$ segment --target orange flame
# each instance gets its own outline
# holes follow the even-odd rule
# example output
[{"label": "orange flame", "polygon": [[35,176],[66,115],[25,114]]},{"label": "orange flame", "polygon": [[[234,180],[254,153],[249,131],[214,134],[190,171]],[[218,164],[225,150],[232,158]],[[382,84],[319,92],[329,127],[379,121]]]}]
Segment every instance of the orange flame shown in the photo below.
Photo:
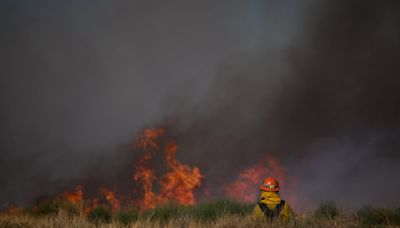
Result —
[{"label": "orange flame", "polygon": [[267,166],[264,165],[265,161],[261,161],[259,164],[250,167],[240,172],[239,175],[235,181],[224,188],[224,191],[227,196],[235,200],[249,202],[253,202],[256,200],[258,193],[258,187],[266,177],[271,176],[276,177],[279,181],[281,186],[283,186],[285,181],[285,172],[279,161],[271,157],[266,157]]},{"label": "orange flame", "polygon": [[152,158],[151,154],[147,152],[140,159],[137,165],[136,170],[133,176],[133,180],[135,181],[139,181],[142,185],[143,189],[143,198],[141,202],[140,203],[140,207],[143,208],[154,208],[156,205],[155,199],[155,195],[153,192],[153,182],[155,178],[154,170],[150,167],[148,163]]},{"label": "orange flame", "polygon": [[158,150],[159,148],[159,146],[156,141],[158,138],[162,137],[165,132],[165,129],[161,128],[155,129],[157,128],[153,128],[149,129],[145,129],[143,135],[137,138],[135,147],[147,150],[148,149],[153,149]]},{"label": "orange flame", "polygon": [[153,191],[153,182],[158,178],[156,178],[154,169],[149,164],[152,158],[152,153],[159,151],[160,147],[158,142],[166,131],[163,129],[146,129],[144,133],[136,142],[137,147],[146,151],[144,155],[140,158],[133,176],[133,180],[138,181],[143,185],[143,198],[140,204],[141,209],[153,208],[159,204],[164,204],[171,200],[181,204],[195,204],[196,200],[195,199],[194,190],[201,185],[202,176],[199,168],[186,165],[181,163],[175,159],[175,154],[177,150],[177,144],[174,142],[170,142],[165,150],[168,172],[159,178],[160,182],[159,183],[160,189],[158,194]]},{"label": "orange flame", "polygon": [[[139,136],[135,142],[135,147],[144,151],[144,153],[137,162],[132,179],[136,182],[140,183],[143,193],[142,198],[137,201],[140,209],[154,208],[158,205],[164,204],[171,200],[175,201],[180,204],[195,204],[196,201],[194,191],[201,185],[202,176],[199,168],[195,167],[191,167],[176,160],[175,156],[177,149],[177,145],[175,142],[163,143],[163,137],[165,133],[165,129],[161,128],[145,129],[142,135]],[[86,214],[91,210],[98,206],[99,202],[98,198],[84,199],[84,194],[82,186],[78,185],[74,191],[61,193],[59,197],[69,203],[78,204],[82,204],[82,211]],[[122,202],[115,192],[106,187],[101,187],[99,190],[101,194],[114,211],[119,210],[122,206],[131,202]],[[165,153],[165,159],[167,172],[159,177],[156,176],[155,170],[151,165],[154,156],[161,151]],[[167,145],[166,149],[162,151],[162,145]],[[159,190],[154,192],[154,186]]]},{"label": "orange flame", "polygon": [[[136,139],[134,144],[135,148],[142,151],[143,153],[136,163],[131,177],[134,182],[140,184],[141,195],[139,200],[134,195],[134,200],[121,201],[124,199],[129,199],[129,197],[120,197],[113,191],[106,187],[101,187],[99,190],[102,196],[111,207],[114,212],[119,210],[123,207],[133,203],[142,210],[157,207],[155,206],[163,205],[171,201],[184,205],[192,205],[196,203],[196,198],[195,193],[202,183],[203,176],[199,168],[195,166],[190,166],[179,161],[175,157],[179,147],[175,141],[165,141],[165,136],[166,130],[163,128],[150,128],[144,130],[142,134]],[[257,199],[259,186],[266,177],[273,176],[278,179],[281,187],[285,186],[286,176],[285,170],[277,159],[269,156],[255,165],[241,171],[236,179],[231,183],[223,187],[224,194],[234,200],[249,202],[253,202]],[[76,204],[81,204],[83,213],[87,214],[91,210],[99,205],[99,198],[88,198],[84,199],[84,192],[82,186],[78,185],[74,191],[61,193],[59,196],[68,202]],[[161,154],[165,161],[165,167],[155,168],[152,163],[160,163],[155,159]],[[204,189],[204,196],[208,197],[210,193],[208,189]],[[294,195],[289,195],[288,200],[295,201]],[[162,174],[158,174],[162,170],[166,171]]]},{"label": "orange flame", "polygon": [[115,194],[115,193],[108,189],[104,187],[100,188],[100,190],[102,194],[110,204],[112,209],[112,211],[116,211],[120,209],[121,207],[120,201],[117,198]]},{"label": "orange flame", "polygon": [[168,146],[166,150],[166,160],[171,172],[166,173],[161,179],[161,183],[160,201],[164,202],[171,199],[176,201],[181,204],[192,205],[196,202],[194,194],[195,189],[200,186],[201,182],[202,176],[198,167],[192,168],[188,166],[181,163],[175,159],[175,154],[177,150],[177,146],[175,142],[171,142]]},{"label": "orange flame", "polygon": [[91,210],[97,207],[98,207],[99,203],[98,199],[97,198],[93,198],[95,199],[89,200],[89,201],[85,203],[84,207],[82,209],[83,213],[87,215]]},{"label": "orange flame", "polygon": [[82,204],[82,211],[84,214],[88,214],[93,208],[97,207],[98,203],[97,204],[98,199],[88,200],[86,203],[84,197],[84,193],[83,189],[81,185],[77,185],[79,186],[76,186],[74,191],[70,192],[66,192],[62,193],[59,195],[61,198],[62,199],[69,203],[74,204]]},{"label": "orange flame", "polygon": [[62,198],[68,202],[71,203],[75,204],[83,202],[83,191],[81,186],[79,185],[78,185],[73,192],[65,192],[61,194],[61,198]]}]

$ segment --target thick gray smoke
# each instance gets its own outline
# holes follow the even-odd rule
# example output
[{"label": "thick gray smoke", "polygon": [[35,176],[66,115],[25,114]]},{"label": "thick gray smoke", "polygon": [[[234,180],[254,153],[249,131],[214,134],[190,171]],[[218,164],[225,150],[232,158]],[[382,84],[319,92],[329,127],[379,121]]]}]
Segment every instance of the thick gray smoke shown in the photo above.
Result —
[{"label": "thick gray smoke", "polygon": [[400,191],[400,182],[397,177],[400,170],[399,136],[400,68],[398,62],[400,58],[400,20],[395,2],[379,2],[336,1],[332,3],[315,3],[307,11],[305,27],[294,40],[291,46],[278,50],[268,50],[263,54],[256,55],[250,52],[232,57],[220,66],[215,80],[205,99],[193,109],[189,109],[173,121],[172,126],[181,125],[181,135],[185,150],[190,152],[191,161],[207,168],[208,179],[210,186],[217,186],[221,178],[228,178],[238,171],[238,167],[246,168],[267,154],[273,154],[285,164],[289,176],[297,180],[297,189],[283,189],[284,193],[298,191],[298,208],[310,208],[321,200],[334,200],[346,207],[356,207],[368,204],[388,206],[399,206],[400,200],[396,193]]},{"label": "thick gray smoke", "polygon": [[287,169],[288,176],[294,176],[300,183],[297,189],[299,198],[298,209],[323,200],[332,199],[347,207],[369,204],[388,206],[399,205],[400,182],[396,177],[400,170],[399,141],[400,65],[400,21],[397,1],[333,1],[329,3],[316,1],[230,1],[230,5],[213,1],[140,2],[67,1],[63,4],[47,1],[39,3],[3,1],[0,6],[2,34],[0,45],[1,136],[0,143],[0,204],[32,202],[37,197],[56,193],[81,181],[111,183],[129,179],[133,158],[126,158],[131,150],[129,145],[115,148],[117,144],[131,142],[132,138],[142,127],[164,124],[181,145],[178,157],[201,168],[206,176],[206,185],[215,190],[222,181],[233,179],[241,169],[253,164],[268,153],[280,159]]}]

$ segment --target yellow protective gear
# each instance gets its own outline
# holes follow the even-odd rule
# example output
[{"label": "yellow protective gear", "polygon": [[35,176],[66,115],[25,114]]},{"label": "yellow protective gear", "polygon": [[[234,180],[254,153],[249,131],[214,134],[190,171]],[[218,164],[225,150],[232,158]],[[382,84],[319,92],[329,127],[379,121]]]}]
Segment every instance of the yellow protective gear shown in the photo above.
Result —
[{"label": "yellow protective gear", "polygon": [[[278,193],[279,192],[271,192],[261,191],[261,198],[259,202],[266,204],[267,207],[272,211],[281,203],[281,199]],[[286,223],[292,220],[293,220],[294,215],[292,210],[287,202],[286,201],[282,208],[279,215],[279,218],[282,223]],[[253,218],[260,220],[267,221],[267,219],[265,215],[259,205],[257,204],[254,209],[252,213]]]}]

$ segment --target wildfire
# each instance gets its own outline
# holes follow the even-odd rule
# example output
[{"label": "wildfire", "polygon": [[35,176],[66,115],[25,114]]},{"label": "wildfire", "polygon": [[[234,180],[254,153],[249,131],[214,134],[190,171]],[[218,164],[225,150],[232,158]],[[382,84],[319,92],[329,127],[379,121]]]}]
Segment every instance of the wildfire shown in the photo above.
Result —
[{"label": "wildfire", "polygon": [[164,135],[165,131],[165,129],[161,128],[156,128],[158,129],[152,128],[148,128],[150,129],[144,129],[144,133],[136,139],[136,144],[134,145],[138,148],[147,150],[148,149],[153,149],[158,150],[159,148],[159,146],[156,140]]},{"label": "wildfire", "polygon": [[119,199],[117,199],[116,194],[110,190],[104,187],[103,187],[99,189],[101,190],[100,191],[105,198],[110,204],[112,209],[112,211],[116,211],[120,209],[121,207],[121,205]]},{"label": "wildfire", "polygon": [[137,165],[136,171],[133,176],[133,180],[135,181],[139,181],[142,185],[143,189],[143,198],[141,202],[140,203],[141,208],[154,208],[156,204],[155,200],[155,195],[153,192],[153,181],[155,180],[155,176],[154,171],[150,166],[148,163],[150,162],[152,158],[151,153],[147,152],[140,158],[140,159]]},{"label": "wildfire", "polygon": [[[89,195],[80,184],[72,192],[63,192],[57,196],[67,202],[80,205],[82,209],[83,213],[87,214],[94,208],[101,204],[107,204],[113,211],[117,211],[126,206],[131,207],[136,207],[142,210],[157,207],[155,206],[163,205],[171,201],[184,205],[192,205],[196,203],[196,191],[200,186],[203,180],[203,176],[199,168],[194,166],[190,166],[179,161],[175,157],[179,147],[175,140],[166,140],[166,130],[163,128],[150,128],[144,130],[134,142],[134,146],[135,152],[141,152],[142,154],[134,165],[133,172],[130,181],[136,184],[130,195],[118,196],[116,192],[107,187],[99,187],[97,192],[92,190]],[[284,169],[278,160],[270,156],[257,164],[241,171],[236,179],[230,184],[223,186],[224,194],[231,199],[248,202],[253,202],[257,197],[258,191],[258,187],[267,176],[275,176],[280,182],[281,187],[285,186],[286,177]],[[202,195],[209,196],[209,190],[205,188]],[[18,211],[21,209],[17,208],[9,211]],[[289,199],[295,199],[289,196]],[[118,189],[114,185],[114,189]]]},{"label": "wildfire", "polygon": [[[111,207],[112,211],[117,211],[124,206],[133,206],[142,209],[154,208],[158,205],[162,205],[170,201],[173,201],[180,204],[189,205],[196,203],[195,190],[201,185],[202,175],[198,167],[192,167],[182,163],[174,158],[179,146],[173,141],[164,141],[165,129],[161,128],[155,129],[145,129],[141,135],[136,139],[134,145],[136,150],[140,150],[144,153],[138,160],[134,168],[132,179],[142,190],[141,198],[122,202],[120,197],[113,191],[106,187],[100,187],[99,190],[101,197],[94,197],[90,198],[84,194],[83,187],[79,184],[73,191],[60,193],[58,197],[66,202],[73,204],[80,204],[82,209],[83,213],[87,214],[92,209],[101,204],[107,204]],[[159,164],[155,170],[153,160],[155,156],[159,157],[161,156],[165,162],[164,172],[157,176],[155,171],[159,171]],[[137,192],[136,188],[131,192]]]},{"label": "wildfire", "polygon": [[160,201],[164,202],[171,199],[176,201],[181,204],[191,205],[196,203],[194,193],[194,189],[201,185],[201,180],[202,176],[200,172],[200,169],[196,167],[192,168],[188,166],[181,163],[175,159],[175,154],[177,150],[177,146],[175,142],[171,142],[167,147],[166,152],[166,159],[170,172],[166,173],[161,179]]},{"label": "wildfire", "polygon": [[[195,189],[201,185],[202,175],[199,168],[190,166],[183,164],[175,159],[175,155],[178,147],[175,142],[169,142],[164,150],[165,156],[165,160],[167,164],[167,172],[158,179],[155,175],[155,171],[150,164],[154,153],[159,153],[161,148],[159,142],[164,134],[165,130],[163,129],[147,129],[142,136],[137,139],[136,146],[141,149],[145,149],[145,153],[138,162],[135,173],[133,175],[133,180],[138,181],[143,185],[143,198],[140,204],[142,209],[153,208],[157,205],[164,204],[170,201],[174,201],[180,204],[190,205],[191,204],[195,204],[196,201],[194,193]],[[159,188],[158,194],[154,192],[153,188],[154,182],[157,179],[161,180],[158,182]]]},{"label": "wildfire", "polygon": [[228,185],[224,188],[224,192],[228,197],[239,201],[252,202],[256,199],[258,191],[258,186],[262,183],[263,179],[269,176],[274,176],[280,181],[280,185],[283,186],[285,185],[285,172],[279,161],[271,157],[267,157],[267,158],[256,165],[248,168],[240,172],[239,175],[234,182]]},{"label": "wildfire", "polygon": [[65,192],[60,195],[61,197],[62,198],[68,202],[71,203],[75,204],[80,203],[83,201],[83,193],[82,186],[78,185],[75,189],[74,191],[70,192]]},{"label": "wildfire", "polygon": [[74,191],[68,192],[64,192],[59,195],[59,197],[69,203],[74,204],[80,204],[82,209],[82,211],[84,214],[88,214],[90,210],[98,206],[98,200],[99,199],[95,198],[91,200],[85,200],[84,197],[83,187],[81,185],[77,185],[79,186],[76,186]]}]

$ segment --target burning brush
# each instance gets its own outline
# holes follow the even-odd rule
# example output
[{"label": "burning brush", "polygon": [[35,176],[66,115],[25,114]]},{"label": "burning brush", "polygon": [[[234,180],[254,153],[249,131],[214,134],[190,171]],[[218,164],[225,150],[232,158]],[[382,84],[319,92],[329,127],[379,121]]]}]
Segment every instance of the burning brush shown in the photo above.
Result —
[{"label": "burning brush", "polygon": [[[135,151],[139,151],[143,153],[134,164],[131,180],[133,185],[132,190],[127,194],[117,194],[118,190],[115,186],[112,188],[101,186],[94,191],[98,193],[93,194],[93,186],[89,184],[86,193],[84,185],[79,185],[72,191],[61,193],[56,198],[73,205],[79,205],[83,212],[87,213],[100,205],[105,204],[114,212],[124,208],[135,208],[141,210],[149,209],[164,205],[169,202],[173,202],[182,205],[192,205],[196,204],[196,194],[201,194],[198,190],[202,183],[204,177],[199,168],[194,166],[190,166],[177,160],[175,156],[179,148],[176,142],[173,140],[166,139],[166,130],[163,128],[150,128],[144,130],[134,142],[134,147]],[[246,202],[254,202],[257,198],[257,190],[259,185],[265,177],[273,175],[280,180],[281,185],[285,185],[286,177],[284,169],[278,160],[270,156],[268,156],[257,164],[245,169],[238,174],[238,177],[228,184],[224,183],[222,190],[223,194],[229,198],[237,201]],[[209,198],[209,192],[207,187],[203,192],[204,198]]]},{"label": "burning brush", "polygon": [[[135,165],[132,180],[141,188],[139,191],[135,188],[135,193],[139,192],[139,199],[123,201],[116,193],[109,188],[105,187],[100,187],[99,192],[102,194],[100,198],[84,198],[85,195],[82,186],[78,185],[74,191],[61,193],[60,197],[72,204],[84,204],[84,210],[85,212],[99,205],[99,199],[100,199],[111,207],[113,211],[117,211],[123,206],[131,206],[136,207],[142,210],[156,207],[172,201],[182,205],[192,205],[196,203],[195,190],[200,186],[203,177],[198,167],[192,167],[176,160],[175,155],[179,146],[173,141],[164,142],[165,129],[161,128],[147,129],[135,140],[135,149],[143,151],[143,155],[140,157]],[[166,165],[164,174],[157,176],[155,166],[152,162],[154,158],[160,154],[164,154],[164,161]]]}]

